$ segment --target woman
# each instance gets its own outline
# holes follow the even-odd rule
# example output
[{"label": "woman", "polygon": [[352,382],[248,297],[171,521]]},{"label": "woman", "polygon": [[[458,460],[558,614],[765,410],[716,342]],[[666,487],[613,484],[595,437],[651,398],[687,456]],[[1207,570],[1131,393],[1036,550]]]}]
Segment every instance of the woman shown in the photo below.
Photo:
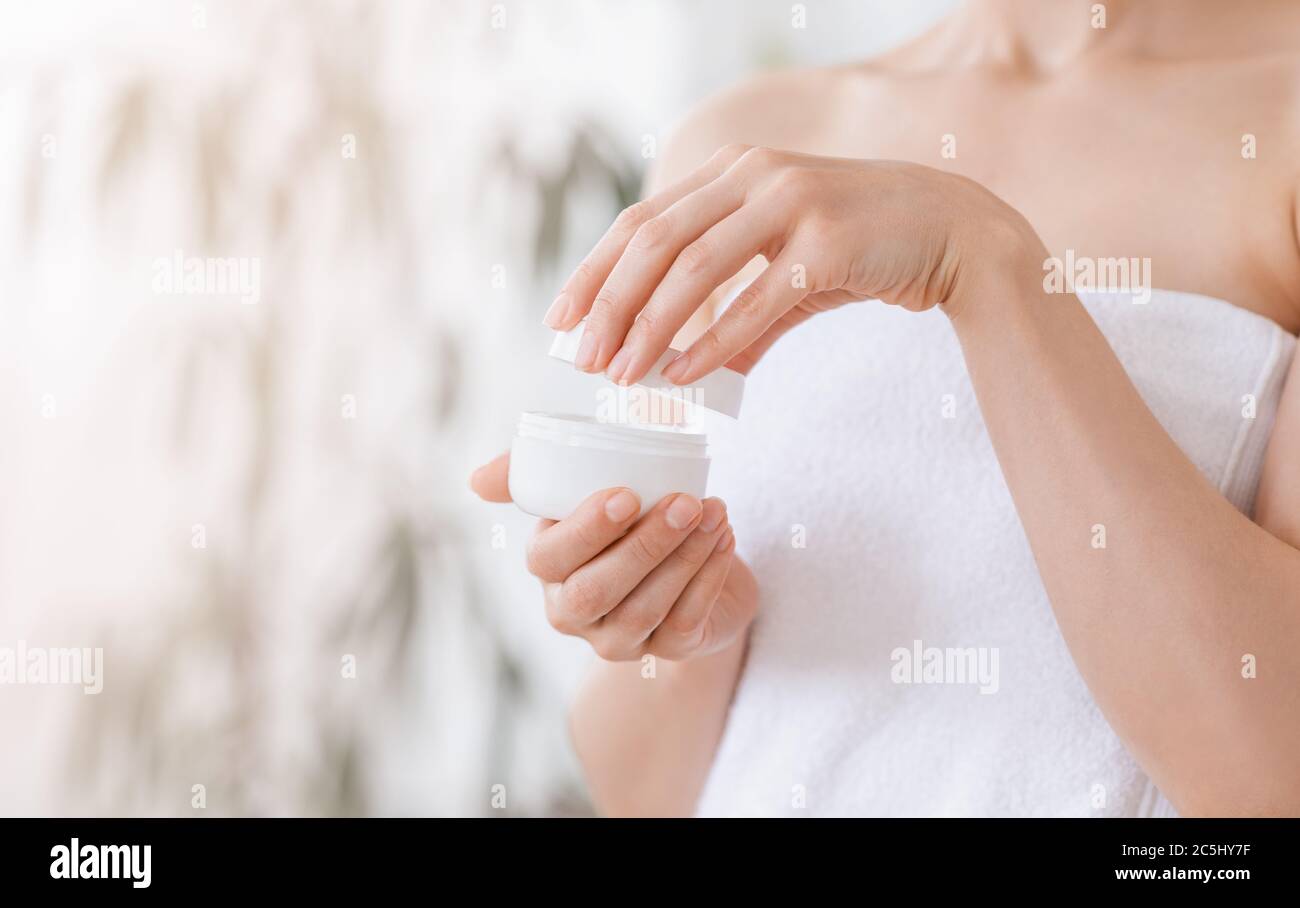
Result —
[{"label": "woman", "polygon": [[[546,322],[565,329],[590,316],[579,368],[636,382],[679,332],[693,344],[665,374],[681,385],[725,364],[749,373],[745,420],[714,459],[728,502],[672,496],[635,523],[638,503],[627,489],[598,492],[567,520],[541,523],[528,554],[555,628],[588,639],[601,659],[573,707],[573,736],[598,806],[612,814],[1300,814],[1300,377],[1283,387],[1299,323],[1300,6],[1278,2],[974,0],[913,43],[865,64],[760,77],[707,102],[683,125],[640,203],[623,213],[565,284]],[[504,457],[477,471],[472,485],[486,500],[506,500]],[[1088,275],[1119,274],[1118,260],[1133,264],[1124,288],[1087,286]],[[659,657],[653,680],[643,677],[643,654]],[[722,311],[729,288],[753,281]]]}]

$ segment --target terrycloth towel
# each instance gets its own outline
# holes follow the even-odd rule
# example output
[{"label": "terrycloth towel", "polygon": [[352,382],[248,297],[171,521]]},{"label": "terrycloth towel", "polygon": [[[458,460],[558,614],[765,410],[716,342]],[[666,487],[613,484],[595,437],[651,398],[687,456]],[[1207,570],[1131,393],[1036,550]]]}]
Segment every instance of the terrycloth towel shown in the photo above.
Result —
[{"label": "terrycloth towel", "polygon": [[[1069,656],[995,457],[954,334],[938,311],[918,315],[872,302],[817,315],[781,340],[748,378],[746,411],[737,425],[710,424],[714,460],[709,492],[726,498],[742,554],[757,574],[762,596],[748,659],[698,812],[702,815],[1159,815],[1173,812],[1105,721]],[[1271,321],[1216,299],[1157,290],[1144,305],[1128,294],[1079,294],[1157,418],[1197,467],[1243,512],[1250,513],[1269,431],[1296,340]],[[1246,395],[1254,395],[1254,418],[1243,415]]]}]

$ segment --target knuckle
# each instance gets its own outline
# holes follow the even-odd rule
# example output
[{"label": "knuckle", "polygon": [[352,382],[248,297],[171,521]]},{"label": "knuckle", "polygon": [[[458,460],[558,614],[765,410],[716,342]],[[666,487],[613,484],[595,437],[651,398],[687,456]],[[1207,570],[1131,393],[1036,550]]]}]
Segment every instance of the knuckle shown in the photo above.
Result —
[{"label": "knuckle", "polygon": [[644,654],[652,656],[657,659],[662,659],[674,661],[680,661],[690,657],[692,653],[680,644],[680,641],[665,638],[657,632],[643,647]]},{"label": "knuckle", "polygon": [[619,296],[606,285],[595,295],[590,315],[598,320],[618,310]]},{"label": "knuckle", "polygon": [[597,636],[590,641],[592,648],[600,658],[606,661],[617,662],[630,661],[640,657],[640,646],[631,644],[612,634]]},{"label": "knuckle", "polygon": [[746,169],[762,171],[772,169],[779,165],[781,161],[780,153],[773,149],[765,146],[756,146],[745,151],[737,161],[737,165]]},{"label": "knuckle", "polygon": [[652,656],[657,659],[665,659],[674,660],[679,658],[680,654],[678,648],[662,639],[660,633],[657,631],[643,646],[644,654]]},{"label": "knuckle", "polygon": [[802,243],[812,248],[817,248],[824,244],[832,237],[835,227],[835,221],[821,213],[813,212],[808,215],[800,226],[798,232],[798,236]]},{"label": "knuckle", "polygon": [[678,256],[677,263],[682,272],[688,275],[698,275],[706,270],[713,256],[708,242],[702,238],[696,240],[686,247]]},{"label": "knuckle", "polygon": [[651,215],[649,204],[645,201],[639,201],[622,210],[614,222],[619,229],[630,233],[647,221]]},{"label": "knuckle", "polygon": [[752,146],[744,143],[728,143],[716,151],[713,159],[718,163],[730,166],[740,159],[745,153],[751,150]]},{"label": "knuckle", "polygon": [[702,634],[703,618],[699,615],[680,609],[675,608],[665,618],[661,625],[664,631],[675,638],[677,648],[689,650],[693,648]]},{"label": "knuckle", "polygon": [[658,334],[661,320],[659,313],[648,306],[636,318],[628,334],[628,340],[625,344],[635,340],[652,337]]},{"label": "knuckle", "polygon": [[[693,346],[692,350],[707,358],[715,357],[723,344],[715,326],[710,326],[697,340]],[[693,351],[692,356],[696,355]]]},{"label": "knuckle", "polygon": [[668,558],[676,565],[696,571],[701,567],[711,552],[711,546],[702,544],[693,544],[689,541],[680,545],[669,554]]},{"label": "knuckle", "polygon": [[570,283],[577,285],[588,285],[592,280],[594,273],[592,266],[588,261],[584,260],[577,265],[572,273]]},{"label": "knuckle", "polygon": [[[749,319],[755,317],[761,309],[762,291],[756,282],[750,284],[735,297],[727,311],[742,319]],[[718,339],[715,334],[712,340],[716,343]]]},{"label": "knuckle", "polygon": [[644,617],[640,614],[638,609],[629,607],[629,602],[625,600],[618,609],[613,611],[602,620],[602,625],[609,635],[620,639],[631,639],[642,640],[654,626],[648,626]]},{"label": "knuckle", "polygon": [[654,567],[664,559],[663,544],[655,535],[647,533],[641,533],[630,537],[628,543],[628,551],[631,557],[644,566]]},{"label": "knuckle", "polygon": [[570,576],[563,581],[560,593],[560,600],[557,604],[558,610],[564,613],[566,620],[579,623],[589,621],[600,615],[602,611],[603,594],[599,585],[586,579],[584,575],[579,573]]},{"label": "knuckle", "polygon": [[565,611],[561,603],[556,597],[548,595],[546,602],[546,618],[551,627],[556,631],[565,635],[574,636],[578,634],[579,627],[578,623],[574,621],[572,616]]},{"label": "knuckle", "polygon": [[671,230],[671,226],[666,216],[660,215],[648,219],[637,228],[631,240],[631,245],[637,249],[643,250],[655,248],[667,240]]},{"label": "knuckle", "polygon": [[598,528],[588,519],[576,519],[572,527],[572,540],[583,549],[589,551],[602,549],[605,540]]},{"label": "knuckle", "polygon": [[774,179],[774,191],[783,198],[791,200],[804,200],[810,198],[814,193],[819,180],[816,174],[806,169],[796,167],[790,167],[782,170]]},{"label": "knuckle", "polygon": [[552,563],[549,555],[535,537],[528,542],[526,550],[526,570],[532,575],[543,580],[559,579],[554,577]]}]

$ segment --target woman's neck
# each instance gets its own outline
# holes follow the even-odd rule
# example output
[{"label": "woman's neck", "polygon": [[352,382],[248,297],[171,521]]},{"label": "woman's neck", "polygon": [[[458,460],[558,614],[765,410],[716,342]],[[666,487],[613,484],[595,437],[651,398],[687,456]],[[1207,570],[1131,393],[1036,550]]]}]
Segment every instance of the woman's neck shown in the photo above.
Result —
[{"label": "woman's neck", "polygon": [[1269,42],[1251,22],[1266,28],[1271,20],[1279,19],[1282,8],[1271,0],[1254,0],[1232,4],[1214,0],[977,0],[969,0],[915,43],[902,49],[898,62],[917,67],[994,66],[1029,75],[1049,75],[1098,56],[1119,57],[1185,58],[1263,49]]},{"label": "woman's neck", "polygon": [[969,0],[950,20],[954,29],[964,40],[966,57],[973,62],[993,63],[1034,70],[1056,70],[1108,45],[1114,47],[1116,36],[1126,36],[1133,20],[1124,14],[1143,5],[1129,0],[1109,0],[1105,4],[1092,0]]}]

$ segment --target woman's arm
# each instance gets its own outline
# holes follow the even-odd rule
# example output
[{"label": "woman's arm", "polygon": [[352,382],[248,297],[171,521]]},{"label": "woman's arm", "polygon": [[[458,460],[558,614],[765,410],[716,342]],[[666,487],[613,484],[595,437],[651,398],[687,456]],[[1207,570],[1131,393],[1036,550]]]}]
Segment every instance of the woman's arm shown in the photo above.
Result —
[{"label": "woman's arm", "polygon": [[[626,213],[588,259],[600,266],[575,273],[568,323],[589,316],[577,367],[627,382],[638,382],[713,288],[757,252],[771,263],[662,375],[682,386],[724,364],[750,364],[792,325],[829,307],[870,298],[917,311],[941,305],[956,328],[989,431],[1066,640],[1105,715],[1154,779],[1183,813],[1300,813],[1300,553],[1293,537],[1300,515],[1293,469],[1297,387],[1289,389],[1260,500],[1261,527],[1240,514],[1200,475],[1150,413],[1078,299],[1045,293],[1040,280],[1048,253],[1025,218],[973,181],[919,165],[802,155],[766,148],[727,147],[683,184],[674,184]],[[1106,527],[1106,548],[1091,545],[1098,523]]]},{"label": "woman's arm", "polygon": [[[1176,808],[1187,814],[1300,814],[1300,550],[1300,378],[1295,369],[1279,414],[1258,501],[1261,527],[1240,514],[1206,481],[1153,417],[1100,332],[1075,296],[1044,293],[1040,267],[1047,254],[1029,228],[999,263],[967,272],[948,306],[990,435],[1066,641],[1104,714]],[[1093,526],[1105,526],[1106,548],[1093,548]],[[1253,677],[1242,671],[1247,658],[1257,667]]]},{"label": "woman's arm", "polygon": [[1269,441],[1255,504],[1255,521],[1274,536],[1300,551],[1300,356],[1295,356],[1292,361]]},{"label": "woman's arm", "polygon": [[[724,728],[727,711],[743,661],[746,639],[745,634],[720,652],[684,661],[657,660],[651,673],[647,663],[598,661],[590,671],[572,707],[570,724],[573,741],[593,798],[602,813],[612,816],[685,816],[693,812]],[[741,560],[733,560],[723,599],[716,607],[734,609],[745,608],[743,600],[757,595],[752,575]]]}]

